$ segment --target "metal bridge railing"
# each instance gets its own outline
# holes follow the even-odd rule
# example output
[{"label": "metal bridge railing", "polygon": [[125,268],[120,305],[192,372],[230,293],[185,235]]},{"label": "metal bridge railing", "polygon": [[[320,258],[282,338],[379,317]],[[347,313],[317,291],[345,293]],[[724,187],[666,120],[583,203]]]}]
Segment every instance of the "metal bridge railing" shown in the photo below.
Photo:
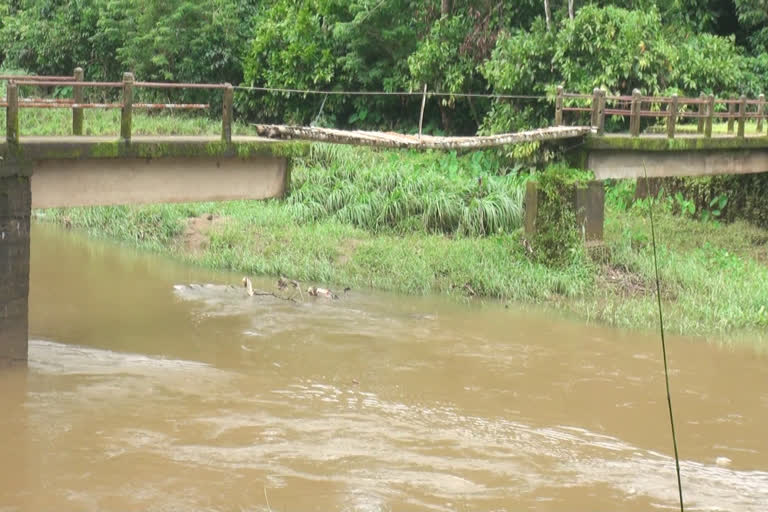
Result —
[{"label": "metal bridge railing", "polygon": [[[6,107],[6,141],[15,144],[19,142],[20,131],[19,122],[19,109],[26,108],[57,109],[63,108],[72,110],[72,135],[83,135],[84,109],[121,109],[120,138],[127,142],[131,141],[132,123],[132,114],[134,109],[169,110],[186,110],[209,109],[211,104],[171,103],[146,103],[134,102],[134,88],[174,89],[205,89],[222,90],[222,141],[228,144],[232,141],[233,104],[234,88],[230,83],[218,84],[169,83],[135,81],[133,73],[124,73],[122,82],[104,82],[84,81],[84,73],[82,68],[76,68],[72,76],[0,75],[0,80],[8,81],[5,100],[0,99],[0,107]],[[72,99],[44,98],[19,98],[19,86],[38,86],[73,87]],[[100,88],[120,88],[122,93],[120,102],[106,103],[85,103],[83,91],[85,87]]]}]

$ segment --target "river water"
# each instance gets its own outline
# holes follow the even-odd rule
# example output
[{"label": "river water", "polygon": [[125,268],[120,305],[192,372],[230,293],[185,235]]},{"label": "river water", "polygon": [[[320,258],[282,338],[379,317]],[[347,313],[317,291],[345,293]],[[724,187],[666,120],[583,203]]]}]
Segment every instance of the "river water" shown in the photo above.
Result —
[{"label": "river water", "polygon": [[[160,257],[93,241],[48,225],[34,225],[32,236],[30,316],[30,358],[28,368],[0,372],[0,510],[113,511],[140,510],[284,511],[649,510],[674,509],[677,497],[659,343],[655,333],[621,331],[568,320],[550,312],[436,297],[416,298],[353,290],[337,301],[311,300],[294,303],[270,297],[248,297],[238,285],[242,276],[193,268]],[[768,359],[750,347],[725,348],[698,340],[671,338],[668,345],[685,496],[689,510],[763,511],[768,507]],[[274,280],[256,280],[257,288],[274,290]]]}]

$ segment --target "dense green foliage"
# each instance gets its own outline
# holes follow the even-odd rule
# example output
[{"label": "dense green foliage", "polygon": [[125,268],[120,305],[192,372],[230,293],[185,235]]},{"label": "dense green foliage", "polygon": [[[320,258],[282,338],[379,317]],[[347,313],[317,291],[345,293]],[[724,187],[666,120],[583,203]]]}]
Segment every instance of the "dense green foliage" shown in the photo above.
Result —
[{"label": "dense green foliage", "polygon": [[[670,203],[674,212],[699,219],[732,222],[738,219],[746,220],[764,228],[768,228],[768,174],[722,175],[690,178],[665,178],[660,182],[662,198]],[[767,243],[768,239],[765,239],[758,243]]]},{"label": "dense green foliage", "polygon": [[[425,83],[429,90],[450,94],[429,99],[424,117],[427,132],[471,133],[478,129],[499,131],[551,122],[551,100],[497,100],[451,96],[456,93],[479,92],[550,95],[558,84],[572,91],[588,92],[597,85],[625,95],[636,87],[647,93],[758,93],[767,88],[768,64],[768,10],[763,0],[617,0],[575,0],[574,19],[570,19],[567,0],[550,0],[552,18],[546,23],[543,0],[504,2],[489,0],[263,0],[6,0],[0,4],[0,58],[4,68],[19,68],[41,74],[69,74],[76,65],[85,67],[88,78],[116,80],[123,71],[133,71],[139,79],[202,82],[227,82],[264,87],[349,91],[421,91]],[[326,96],[241,90],[235,99],[239,114],[251,120],[322,124],[341,127],[384,127],[410,131],[417,126],[420,96]],[[182,99],[204,99],[199,91]]]},{"label": "dense green foliage", "polygon": [[[70,75],[75,66],[84,66],[88,79],[120,80],[123,72],[132,70],[139,80],[153,80],[191,82],[224,82],[239,83],[242,79],[242,48],[251,35],[252,11],[249,2],[236,2],[229,0],[167,0],[159,1],[125,0],[17,0],[0,10],[0,45],[4,68],[17,67],[37,74],[52,75]],[[190,93],[173,92],[169,97],[187,101],[208,101],[206,93],[198,91]]]},{"label": "dense green foliage", "polygon": [[[573,20],[563,20],[557,31],[547,31],[543,23],[536,23],[529,29],[502,35],[491,57],[483,67],[484,74],[495,90],[509,92],[530,91],[542,94],[551,94],[555,85],[560,84],[570,91],[588,92],[598,86],[617,94],[630,94],[635,87],[645,94],[658,95],[675,93],[697,96],[701,92],[714,92],[721,96],[744,93],[755,96],[767,86],[764,70],[768,56],[750,57],[735,42],[734,35],[726,37],[665,25],[661,14],[655,7],[645,10],[628,10],[611,6],[603,8],[592,5],[581,8]],[[493,131],[507,130],[549,121],[550,113],[544,108],[524,109],[511,105],[498,106],[486,121],[487,128]]]},{"label": "dense green foliage", "polygon": [[584,186],[592,176],[586,173],[560,165],[555,165],[536,175],[538,200],[536,219],[536,229],[532,239],[532,254],[540,263],[557,266],[565,266],[583,261],[583,242],[577,220],[576,203],[575,199],[577,187]]}]

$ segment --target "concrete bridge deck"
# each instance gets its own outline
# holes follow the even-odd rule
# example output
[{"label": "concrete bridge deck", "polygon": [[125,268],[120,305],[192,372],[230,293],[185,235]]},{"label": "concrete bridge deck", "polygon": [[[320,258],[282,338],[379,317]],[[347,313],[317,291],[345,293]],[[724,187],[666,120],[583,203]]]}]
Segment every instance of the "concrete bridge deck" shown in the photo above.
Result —
[{"label": "concrete bridge deck", "polygon": [[768,135],[747,135],[741,138],[730,135],[715,135],[708,137],[698,134],[682,134],[672,138],[662,135],[651,134],[633,138],[628,134],[587,135],[583,145],[571,151],[574,163],[594,172],[596,179],[619,179],[644,177],[646,167],[648,177],[691,176],[703,176],[721,174],[742,174],[768,172]]},{"label": "concrete bridge deck", "polygon": [[262,199],[284,196],[290,181],[290,158],[306,152],[308,147],[305,143],[275,141],[258,137],[235,137],[228,145],[215,136],[136,136],[128,143],[112,137],[22,137],[18,144],[0,143],[0,176],[31,176],[32,208],[243,199]]}]

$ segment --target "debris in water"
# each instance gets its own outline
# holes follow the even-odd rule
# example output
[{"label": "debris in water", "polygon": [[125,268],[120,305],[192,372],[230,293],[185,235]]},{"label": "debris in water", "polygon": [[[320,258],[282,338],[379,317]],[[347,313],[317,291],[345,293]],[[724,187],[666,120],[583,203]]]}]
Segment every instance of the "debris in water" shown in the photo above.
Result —
[{"label": "debris in water", "polygon": [[243,277],[242,283],[246,290],[249,296],[253,296],[254,292],[251,280],[247,277]]},{"label": "debris in water", "polygon": [[252,297],[255,296],[270,296],[282,300],[293,302],[295,303],[297,301],[292,297],[287,297],[281,296],[271,292],[255,291],[252,285],[252,281],[247,276],[242,278],[242,284],[246,289],[248,296]]},{"label": "debris in water", "polygon": [[290,286],[294,288],[299,289],[300,285],[298,281],[294,280],[290,280],[283,277],[279,277],[277,284],[278,288],[282,290]]},{"label": "debris in water", "polygon": [[317,287],[308,287],[307,293],[311,296],[320,297],[330,299],[338,299],[338,296],[328,289]]}]

